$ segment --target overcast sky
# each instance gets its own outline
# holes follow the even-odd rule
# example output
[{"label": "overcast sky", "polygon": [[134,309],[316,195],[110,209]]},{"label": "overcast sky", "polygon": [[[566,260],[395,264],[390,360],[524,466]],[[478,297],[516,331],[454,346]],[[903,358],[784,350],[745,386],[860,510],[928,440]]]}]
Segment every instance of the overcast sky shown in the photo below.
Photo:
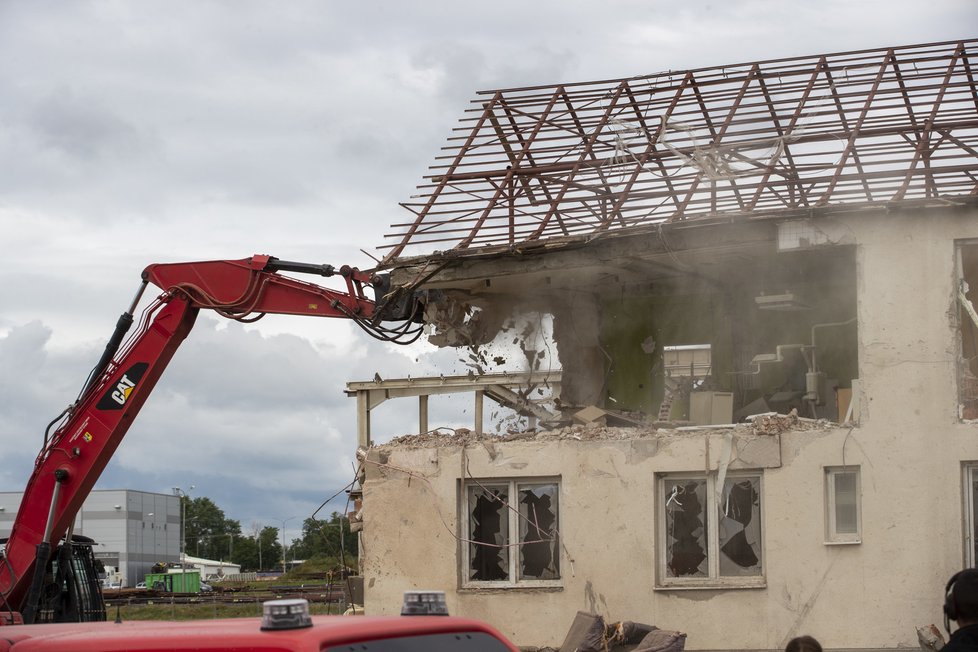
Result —
[{"label": "overcast sky", "polygon": [[[225,0],[110,1],[0,0],[0,492],[24,489],[46,424],[74,398],[148,263],[244,257],[261,252],[292,260],[372,266],[360,248],[377,255],[389,225],[412,217],[397,204],[409,198],[476,90],[612,78],[748,61],[972,37],[978,14],[975,0],[833,0],[533,1],[267,1]],[[203,313],[97,486],[166,492],[176,485],[213,499],[248,530],[253,523],[293,528],[353,477],[356,403],[342,392],[347,380],[463,372],[458,352],[419,345],[407,350],[382,346],[345,322],[279,317],[246,327]],[[416,404],[406,400],[387,404],[375,416],[382,437],[416,428]],[[466,423],[454,404],[434,403],[431,426]]]}]

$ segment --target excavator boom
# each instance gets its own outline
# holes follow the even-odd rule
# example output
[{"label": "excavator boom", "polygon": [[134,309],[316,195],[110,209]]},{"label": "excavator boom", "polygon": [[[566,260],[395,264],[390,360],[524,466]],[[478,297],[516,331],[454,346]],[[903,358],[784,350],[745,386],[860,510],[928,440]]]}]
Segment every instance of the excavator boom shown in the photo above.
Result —
[{"label": "excavator boom", "polygon": [[[21,612],[25,624],[36,621],[50,554],[70,532],[76,515],[184,338],[190,333],[200,309],[208,309],[234,320],[250,322],[266,314],[288,314],[351,319],[376,337],[401,343],[415,340],[420,333],[420,305],[388,290],[387,277],[361,272],[355,268],[288,262],[261,254],[245,259],[150,265],[144,270],[142,284],[129,310],[120,317],[116,330],[76,402],[67,409],[51,437],[46,434],[0,562],[0,612]],[[138,301],[149,282],[164,290],[145,311],[136,332],[126,339]],[[335,290],[282,275],[282,271],[344,277],[346,291]],[[387,328],[385,321],[402,321],[397,328]],[[367,297],[368,288],[376,297]]]}]

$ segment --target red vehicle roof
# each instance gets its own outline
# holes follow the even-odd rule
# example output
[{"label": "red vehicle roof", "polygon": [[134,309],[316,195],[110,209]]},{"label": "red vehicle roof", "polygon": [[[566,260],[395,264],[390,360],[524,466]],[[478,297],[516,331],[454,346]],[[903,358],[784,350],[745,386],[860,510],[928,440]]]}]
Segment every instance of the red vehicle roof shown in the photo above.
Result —
[{"label": "red vehicle roof", "polygon": [[[338,616],[315,616],[312,627],[291,630],[261,631],[261,618],[245,618],[179,622],[151,621],[44,624],[0,627],[0,652],[54,651],[101,652],[180,650],[259,652],[315,651],[330,649],[369,651],[374,650],[418,650],[427,649],[485,651],[494,650],[516,652],[516,648],[492,627],[479,621],[445,616],[381,617]],[[411,645],[412,639],[425,645]],[[435,637],[419,639],[413,637]]]}]

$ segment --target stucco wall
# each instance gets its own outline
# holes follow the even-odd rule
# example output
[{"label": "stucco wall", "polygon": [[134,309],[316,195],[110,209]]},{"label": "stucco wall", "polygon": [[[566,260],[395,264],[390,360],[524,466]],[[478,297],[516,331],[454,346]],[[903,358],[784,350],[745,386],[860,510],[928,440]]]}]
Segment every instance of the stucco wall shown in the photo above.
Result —
[{"label": "stucco wall", "polygon": [[[363,549],[367,611],[375,614],[399,612],[402,591],[413,588],[445,589],[451,613],[488,620],[520,645],[559,645],[577,610],[595,611],[612,620],[633,620],[688,632],[687,649],[777,649],[791,636],[809,632],[829,648],[917,647],[914,626],[940,622],[944,581],[963,564],[961,463],[978,460],[978,425],[958,423],[955,369],[954,239],[978,238],[978,214],[938,212],[932,215],[892,214],[827,221],[820,226],[836,241],[856,244],[862,421],[858,427],[790,431],[762,442],[749,468],[763,468],[763,529],[766,587],[748,589],[657,589],[655,581],[655,473],[716,469],[723,432],[670,432],[640,439],[617,441],[521,441],[495,445],[422,449],[396,447],[371,451],[365,484]],[[457,529],[459,480],[466,470],[473,478],[560,476],[560,529],[564,545],[560,589],[459,590]],[[862,543],[852,545],[825,545],[823,467],[843,463],[861,466]]]}]

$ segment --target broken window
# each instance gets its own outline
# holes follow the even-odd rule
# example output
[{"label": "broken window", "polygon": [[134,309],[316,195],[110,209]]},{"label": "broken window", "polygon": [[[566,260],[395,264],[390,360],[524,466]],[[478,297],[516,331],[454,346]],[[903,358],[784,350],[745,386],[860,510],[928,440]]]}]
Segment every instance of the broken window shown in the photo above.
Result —
[{"label": "broken window", "polygon": [[860,485],[859,466],[846,466],[844,467],[825,467],[826,523],[826,543],[857,543],[861,542]]},{"label": "broken window", "polygon": [[466,501],[464,513],[467,523],[468,540],[465,544],[466,554],[464,576],[467,582],[476,583],[486,582],[516,584],[560,580],[558,483],[553,481],[521,481],[513,480],[504,482],[492,481],[467,481],[465,488]]},{"label": "broken window", "polygon": [[960,417],[967,420],[978,419],[978,242],[958,243],[958,286],[956,290],[956,301],[958,305],[958,323],[960,354],[958,369],[958,377]]},{"label": "broken window", "polygon": [[660,538],[658,567],[661,585],[696,585],[711,586],[733,584],[757,585],[763,583],[761,523],[761,476],[757,474],[727,474],[721,483],[714,472],[706,475],[700,474],[665,475],[660,478],[659,487],[662,508],[659,520]]},{"label": "broken window", "polygon": [[510,576],[509,571],[508,525],[509,521],[507,506],[509,501],[507,486],[470,486],[468,490],[470,554],[471,561],[469,579],[484,581],[508,580]]}]

